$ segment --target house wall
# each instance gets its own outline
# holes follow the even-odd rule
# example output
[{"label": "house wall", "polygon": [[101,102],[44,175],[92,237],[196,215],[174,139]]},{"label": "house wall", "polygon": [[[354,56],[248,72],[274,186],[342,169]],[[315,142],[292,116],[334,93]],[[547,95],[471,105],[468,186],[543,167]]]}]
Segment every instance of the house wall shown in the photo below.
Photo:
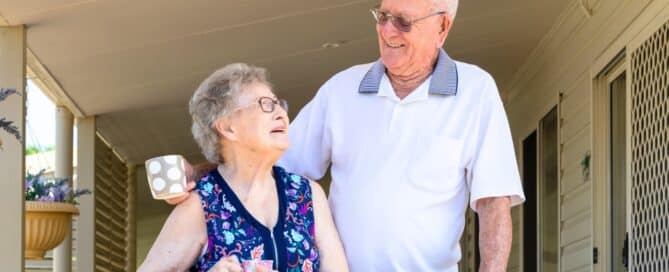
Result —
[{"label": "house wall", "polygon": [[[553,107],[558,106],[559,120],[559,246],[559,271],[600,271],[600,267],[592,264],[592,250],[597,244],[596,234],[602,231],[592,224],[594,219],[593,202],[602,200],[595,199],[593,182],[597,176],[589,178],[583,175],[581,162],[586,154],[592,151],[594,139],[592,131],[598,127],[593,121],[593,81],[601,68],[626,46],[627,42],[651,20],[669,20],[669,16],[656,18],[655,14],[668,7],[669,0],[571,0],[570,4],[515,76],[513,83],[502,91],[519,161],[521,152],[522,140],[538,127],[539,122]],[[143,212],[138,206],[137,263],[141,263],[159,231],[166,217],[166,212]],[[512,210],[514,237],[508,271],[533,271],[536,269],[522,267],[522,205]],[[463,260],[472,261],[471,251],[463,246]],[[143,171],[138,171],[138,184],[145,182]],[[465,233],[471,237],[472,233],[469,228]],[[475,267],[468,264],[460,267]]]},{"label": "house wall", "polygon": [[138,268],[146,257],[148,252],[158,235],[170,212],[173,208],[162,201],[152,199],[148,189],[142,187],[148,187],[148,184],[145,167],[139,165],[136,172],[136,183],[138,195],[137,206],[136,230],[137,234],[136,243],[136,263]]},{"label": "house wall", "polygon": [[163,225],[169,213],[161,213],[151,216],[145,216],[140,219],[139,217],[136,224],[138,225],[137,232],[137,241],[136,239],[137,247],[137,267],[139,267],[146,257],[149,250],[153,244]]},{"label": "house wall", "polygon": [[[593,81],[599,70],[619,52],[624,49],[627,42],[651,20],[669,20],[669,17],[658,18],[654,16],[667,7],[667,0],[591,0],[587,1],[573,1],[556,22],[516,75],[510,88],[502,91],[516,147],[516,154],[521,154],[522,140],[535,130],[541,118],[558,104],[559,110],[559,203],[560,271],[591,271],[598,268],[592,265],[593,233],[600,231],[593,226],[593,200],[593,179],[583,175],[581,163],[585,155],[592,150],[593,136],[592,106]],[[522,225],[515,222],[522,222],[520,208],[514,208],[514,245],[508,271],[534,271],[535,268],[522,268],[522,248],[516,245],[522,238]],[[591,9],[592,15],[587,14],[586,9]],[[586,3],[585,9],[580,3]]]}]

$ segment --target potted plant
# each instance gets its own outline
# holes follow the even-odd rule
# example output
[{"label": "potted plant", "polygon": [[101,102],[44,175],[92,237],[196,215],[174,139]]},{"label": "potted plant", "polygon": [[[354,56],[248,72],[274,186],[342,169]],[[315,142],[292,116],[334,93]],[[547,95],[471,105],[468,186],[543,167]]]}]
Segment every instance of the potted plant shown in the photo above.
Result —
[{"label": "potted plant", "polygon": [[[15,137],[16,139],[20,141],[21,137],[18,129],[14,124],[13,126],[13,121],[6,120],[6,118],[4,117],[0,117],[0,129],[4,130],[8,133]],[[7,97],[13,94],[21,95],[15,90],[17,89],[0,88],[0,102],[4,101]],[[2,150],[2,145],[3,143],[1,139],[0,140],[0,150]]]},{"label": "potted plant", "polygon": [[42,259],[46,251],[52,249],[62,242],[70,229],[71,219],[73,215],[78,215],[79,212],[76,206],[76,198],[84,194],[89,194],[92,192],[86,189],[80,190],[71,190],[67,179],[60,179],[48,178],[44,176],[44,169],[35,175],[28,174],[25,183],[25,255],[26,259]]}]

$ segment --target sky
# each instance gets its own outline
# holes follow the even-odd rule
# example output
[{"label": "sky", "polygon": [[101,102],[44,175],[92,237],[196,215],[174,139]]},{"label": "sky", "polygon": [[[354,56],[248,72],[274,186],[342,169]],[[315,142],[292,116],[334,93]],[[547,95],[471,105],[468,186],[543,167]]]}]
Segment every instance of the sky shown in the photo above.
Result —
[{"label": "sky", "polygon": [[55,145],[55,104],[47,97],[43,93],[31,80],[28,80],[26,89],[27,93],[27,100],[26,133],[26,146],[34,146],[40,148],[46,148]]}]

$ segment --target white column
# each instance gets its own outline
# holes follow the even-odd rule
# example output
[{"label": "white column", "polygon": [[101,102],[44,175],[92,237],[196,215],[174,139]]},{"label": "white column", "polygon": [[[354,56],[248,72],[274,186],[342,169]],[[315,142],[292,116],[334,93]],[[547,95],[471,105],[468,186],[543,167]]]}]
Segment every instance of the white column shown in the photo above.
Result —
[{"label": "white column", "polygon": [[13,121],[12,125],[18,130],[20,139],[0,128],[0,139],[2,148],[0,155],[0,214],[4,223],[0,235],[0,265],[3,271],[23,271],[24,261],[24,183],[25,175],[24,155],[25,145],[24,139],[25,125],[25,54],[26,50],[25,43],[25,26],[14,26],[10,27],[0,27],[0,88],[14,88],[20,93],[11,95],[0,101],[0,120],[5,117],[5,121]]},{"label": "white column", "polygon": [[[62,106],[57,106],[55,119],[56,128],[55,165],[56,163],[55,176],[58,178],[67,178],[72,189],[73,157],[73,115],[69,110]],[[72,269],[72,248],[71,225],[70,230],[61,244],[54,249],[54,260],[53,264],[54,272],[70,272]]]},{"label": "white column", "polygon": [[95,150],[96,128],[95,116],[83,119],[77,119],[77,181],[74,188],[84,188],[92,190],[93,194],[80,197],[78,200],[79,204],[79,214],[77,222],[77,232],[76,271],[80,272],[95,271],[95,197]]},{"label": "white column", "polygon": [[133,272],[136,270],[136,199],[136,165],[128,162],[127,167],[127,220],[126,233],[127,231],[126,242],[127,247],[126,250],[127,254],[126,259],[126,271]]}]

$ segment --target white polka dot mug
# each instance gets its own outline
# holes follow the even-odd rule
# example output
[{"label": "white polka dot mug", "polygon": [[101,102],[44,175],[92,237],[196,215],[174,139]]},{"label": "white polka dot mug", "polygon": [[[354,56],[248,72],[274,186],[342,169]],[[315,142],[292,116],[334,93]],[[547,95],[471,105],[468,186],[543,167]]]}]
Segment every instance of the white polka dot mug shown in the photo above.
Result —
[{"label": "white polka dot mug", "polygon": [[164,155],[166,156],[155,157],[150,159],[145,162],[147,177],[153,198],[163,200],[181,196],[187,193],[186,190],[186,176],[184,162],[185,162],[183,157],[179,155]]}]

